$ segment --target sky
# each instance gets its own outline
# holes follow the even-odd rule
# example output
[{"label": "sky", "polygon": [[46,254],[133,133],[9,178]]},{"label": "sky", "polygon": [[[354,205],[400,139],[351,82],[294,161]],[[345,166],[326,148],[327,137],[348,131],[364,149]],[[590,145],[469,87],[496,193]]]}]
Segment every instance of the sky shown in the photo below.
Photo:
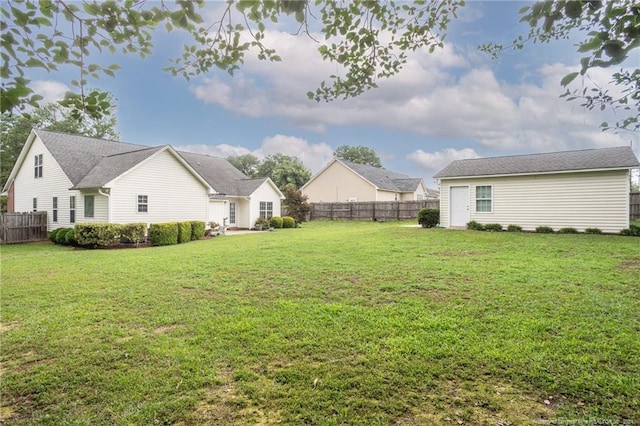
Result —
[{"label": "sky", "polygon": [[[178,33],[157,33],[153,55],[143,60],[135,55],[119,55],[98,59],[123,66],[114,78],[105,77],[89,82],[89,86],[111,91],[117,100],[118,130],[122,141],[153,146],[169,144],[180,150],[225,157],[250,153],[260,158],[277,153],[298,157],[314,175],[330,160],[336,148],[342,145],[364,145],[376,151],[386,169],[424,179],[428,187],[437,188],[439,184],[431,177],[450,162],[458,159],[631,145],[640,159],[640,134],[629,132],[600,131],[600,122],[616,120],[609,111],[587,111],[577,103],[558,98],[564,91],[559,82],[566,73],[579,70],[580,54],[576,52],[577,38],[545,44],[528,45],[523,51],[504,51],[496,61],[477,49],[478,45],[492,41],[507,44],[519,35],[527,35],[527,25],[519,23],[518,11],[526,2],[488,1],[469,1],[451,24],[443,47],[430,54],[425,50],[412,53],[402,73],[378,83],[379,87],[353,99],[316,103],[305,96],[336,70],[336,66],[321,59],[315,41],[304,35],[294,35],[285,23],[268,29],[266,40],[282,58],[282,62],[274,63],[248,57],[243,67],[232,76],[222,71],[215,71],[190,80],[172,76],[161,68],[180,55],[183,41]],[[53,74],[31,74],[36,90],[49,102],[61,98],[78,71],[63,71]],[[590,71],[589,79],[606,87],[615,68]],[[209,1],[203,14],[213,22],[225,3]],[[640,62],[638,52],[626,62],[635,66]],[[578,88],[588,82],[577,78],[571,87]]]}]

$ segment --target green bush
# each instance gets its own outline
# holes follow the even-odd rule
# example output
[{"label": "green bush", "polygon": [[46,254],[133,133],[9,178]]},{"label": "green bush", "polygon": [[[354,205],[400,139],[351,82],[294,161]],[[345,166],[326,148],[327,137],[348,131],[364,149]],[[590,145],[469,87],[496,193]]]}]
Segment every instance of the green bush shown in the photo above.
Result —
[{"label": "green bush", "polygon": [[191,222],[179,222],[177,226],[178,226],[178,243],[183,243],[191,241],[191,235],[192,231]]},{"label": "green bush", "polygon": [[63,228],[58,228],[49,232],[48,237],[50,241],[55,243],[56,241],[56,237],[57,233]]},{"label": "green bush", "polygon": [[283,218],[282,216],[283,224],[282,228],[294,228],[295,226],[295,221],[293,218],[293,217],[288,216],[284,216]]},{"label": "green bush", "polygon": [[598,228],[586,228],[585,231],[585,233],[590,234],[602,234],[602,231]]},{"label": "green bush", "polygon": [[54,242],[57,244],[64,245],[66,244],[66,238],[65,240],[66,232],[71,228],[59,228],[56,233],[55,236]]},{"label": "green bush", "polygon": [[554,229],[548,226],[539,226],[535,228],[536,233],[554,233]]},{"label": "green bush", "polygon": [[98,223],[83,223],[75,225],[75,233],[78,245],[85,247],[89,247],[93,248],[100,247],[107,247],[116,243],[117,242],[117,238],[121,233],[122,226],[118,224]]},{"label": "green bush", "polygon": [[65,236],[65,240],[64,244],[73,246],[77,245],[77,241],[75,233],[75,231],[73,228],[69,228],[64,234]]},{"label": "green bush", "polygon": [[576,234],[578,233],[577,229],[576,229],[572,227],[562,227],[564,228],[560,228],[558,231],[559,234]]},{"label": "green bush", "polygon": [[173,245],[178,243],[178,223],[174,222],[167,223],[161,223],[151,224],[149,228],[149,240],[153,245],[158,246],[169,245]]},{"label": "green bush", "polygon": [[484,230],[484,226],[481,224],[475,221],[471,221],[467,223],[467,229],[473,230],[482,231]]},{"label": "green bush", "polygon": [[440,213],[439,209],[423,208],[418,213],[418,223],[424,228],[429,228],[437,226],[440,222],[439,223],[440,217]]},{"label": "green bush", "polygon": [[272,228],[279,229],[283,227],[283,218],[278,216],[277,216],[270,218],[270,225]]},{"label": "green bush", "polygon": [[191,221],[191,240],[198,240],[204,237],[205,233],[205,229],[206,225],[204,221]]},{"label": "green bush", "polygon": [[503,231],[503,228],[501,224],[493,223],[489,224],[484,225],[484,229],[485,231],[494,232],[499,232]]},{"label": "green bush", "polygon": [[518,225],[513,224],[509,224],[507,228],[507,232],[522,232],[522,227]]},{"label": "green bush", "polygon": [[265,230],[269,228],[270,226],[269,219],[261,217],[258,217],[255,222],[254,226],[256,230]]},{"label": "green bush", "polygon": [[631,224],[629,228],[623,229],[620,233],[621,235],[628,236],[640,236],[640,226],[633,224]]},{"label": "green bush", "polygon": [[138,244],[144,241],[147,229],[147,225],[144,223],[131,223],[129,224],[121,225],[121,230],[120,241],[123,243],[131,243]]}]

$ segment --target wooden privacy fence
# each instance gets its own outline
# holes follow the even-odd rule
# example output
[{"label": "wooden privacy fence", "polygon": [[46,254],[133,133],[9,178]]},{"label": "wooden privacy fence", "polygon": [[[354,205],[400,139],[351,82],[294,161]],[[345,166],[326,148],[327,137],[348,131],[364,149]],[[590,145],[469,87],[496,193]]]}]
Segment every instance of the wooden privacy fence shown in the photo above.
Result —
[{"label": "wooden privacy fence", "polygon": [[310,219],[328,219],[332,220],[337,219],[364,220],[390,220],[417,219],[419,210],[426,207],[433,208],[439,208],[439,200],[424,200],[420,201],[393,201],[371,202],[355,202],[311,203]]},{"label": "wooden privacy fence", "polygon": [[630,216],[630,220],[640,220],[640,192],[636,192],[634,193],[630,193],[630,210],[629,208]]},{"label": "wooden privacy fence", "polygon": [[35,241],[39,241],[47,239],[47,212],[41,212],[17,213],[2,213],[0,216],[0,239],[2,244],[17,243]]}]

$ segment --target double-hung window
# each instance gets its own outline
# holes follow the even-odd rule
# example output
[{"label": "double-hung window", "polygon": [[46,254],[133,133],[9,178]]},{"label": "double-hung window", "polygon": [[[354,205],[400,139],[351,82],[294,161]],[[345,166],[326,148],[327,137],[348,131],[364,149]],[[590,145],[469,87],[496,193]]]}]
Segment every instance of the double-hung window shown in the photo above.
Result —
[{"label": "double-hung window", "polygon": [[38,210],[38,201],[37,197],[33,197],[32,204],[33,210],[34,212]]},{"label": "double-hung window", "polygon": [[140,213],[147,213],[148,211],[148,196],[146,195],[138,195],[137,198],[137,212]]},{"label": "double-hung window", "polygon": [[476,186],[476,212],[487,213],[492,213],[492,185],[484,185],[482,186]]},{"label": "double-hung window", "polygon": [[43,154],[37,154],[39,155],[35,155],[34,168],[34,178],[42,178],[43,176]]},{"label": "double-hung window", "polygon": [[273,202],[269,201],[261,201],[260,204],[260,217],[269,219],[269,218],[273,217]]},{"label": "double-hung window", "polygon": [[54,222],[58,222],[58,197],[53,197],[52,217],[52,221]]},{"label": "double-hung window", "polygon": [[76,197],[74,196],[70,196],[69,201],[69,208],[70,220],[69,218],[70,223],[75,223],[75,221],[76,215],[75,217],[76,209]]},{"label": "double-hung window", "polygon": [[92,195],[88,195],[84,196],[84,217],[87,218],[93,218],[94,216],[94,196]]}]

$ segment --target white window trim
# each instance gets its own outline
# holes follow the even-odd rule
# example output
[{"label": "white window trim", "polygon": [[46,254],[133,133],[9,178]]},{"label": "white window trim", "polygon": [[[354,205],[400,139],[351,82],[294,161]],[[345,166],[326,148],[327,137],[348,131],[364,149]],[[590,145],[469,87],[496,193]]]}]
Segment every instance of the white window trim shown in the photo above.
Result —
[{"label": "white window trim", "polygon": [[[85,195],[83,199],[84,209],[83,207],[84,213],[84,218],[95,218],[95,195]],[[91,216],[87,215],[87,209],[88,205],[87,201],[88,197],[91,197],[93,201],[91,208],[92,206]]]},{"label": "white window trim", "polygon": [[[475,201],[475,212],[478,214],[489,214],[493,213],[494,189],[492,184],[489,184],[485,185],[476,185],[474,189]],[[491,190],[491,197],[489,198],[478,198],[478,187],[489,187]],[[479,211],[477,207],[478,207],[478,201],[483,201],[481,200],[487,201],[485,200],[490,200],[490,205],[491,207],[489,211]]]}]

